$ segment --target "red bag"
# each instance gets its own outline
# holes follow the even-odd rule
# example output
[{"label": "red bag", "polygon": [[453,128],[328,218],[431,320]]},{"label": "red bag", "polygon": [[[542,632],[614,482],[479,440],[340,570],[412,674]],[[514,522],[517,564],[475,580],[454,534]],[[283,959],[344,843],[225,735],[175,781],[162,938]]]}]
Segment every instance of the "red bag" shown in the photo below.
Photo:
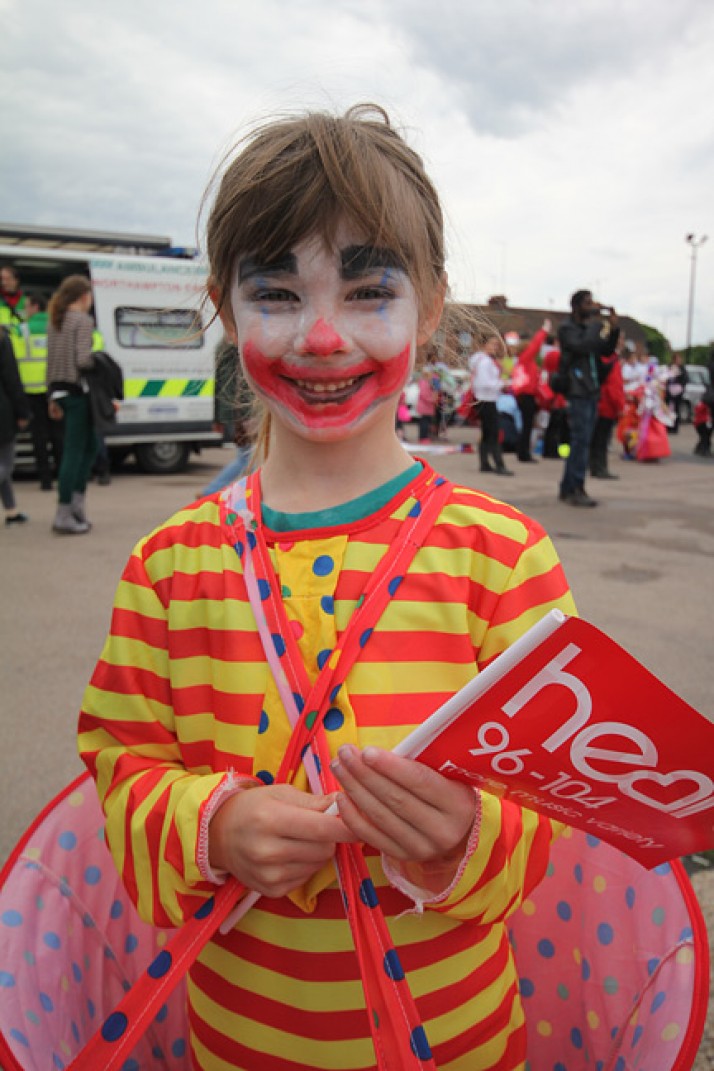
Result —
[{"label": "red bag", "polygon": [[555,394],[548,381],[548,373],[542,372],[537,383],[535,395],[536,403],[539,409],[548,410],[552,407],[555,398]]}]

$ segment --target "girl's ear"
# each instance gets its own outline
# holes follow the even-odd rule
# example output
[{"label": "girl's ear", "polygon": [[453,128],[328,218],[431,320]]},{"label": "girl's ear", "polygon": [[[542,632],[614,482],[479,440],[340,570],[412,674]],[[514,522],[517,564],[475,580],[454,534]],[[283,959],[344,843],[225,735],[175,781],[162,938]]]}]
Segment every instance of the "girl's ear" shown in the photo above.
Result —
[{"label": "girl's ear", "polygon": [[222,323],[226,337],[233,345],[238,345],[237,331],[230,303],[225,302],[221,293],[217,285],[209,284],[208,291],[209,297]]},{"label": "girl's ear", "polygon": [[448,286],[448,278],[447,273],[443,272],[434,292],[430,303],[420,320],[417,337],[418,346],[424,345],[433,335],[437,329],[442,317]]}]

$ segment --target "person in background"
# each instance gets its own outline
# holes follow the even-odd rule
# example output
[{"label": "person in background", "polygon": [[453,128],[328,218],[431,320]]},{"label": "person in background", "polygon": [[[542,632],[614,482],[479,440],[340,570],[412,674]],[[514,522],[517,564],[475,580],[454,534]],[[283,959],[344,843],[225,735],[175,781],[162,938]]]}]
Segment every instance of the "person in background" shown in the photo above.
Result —
[{"label": "person in background", "polygon": [[684,391],[689,379],[683,355],[677,352],[673,354],[665,382],[665,400],[672,411],[674,419],[668,430],[670,434],[678,433],[681,416],[681,404],[683,399]]},{"label": "person in background", "polygon": [[27,293],[25,301],[26,321],[12,325],[11,337],[20,375],[31,416],[30,430],[40,486],[43,491],[51,491],[53,472],[59,470],[62,452],[62,422],[50,419],[47,377],[47,335],[48,325],[47,302],[43,294]]},{"label": "person in background", "polygon": [[[257,440],[259,468],[230,488],[194,502],[138,543],[123,574],[109,637],[83,701],[78,744],[105,806],[107,843],[138,911],[157,926],[181,926],[232,876],[261,896],[247,915],[214,934],[189,970],[190,1058],[195,1071],[374,1068],[385,1041],[399,1029],[405,1068],[422,1059],[424,1033],[436,1067],[518,1071],[526,1064],[526,1027],[507,921],[545,873],[558,822],[393,753],[396,743],[550,609],[575,612],[565,576],[551,542],[539,524],[488,494],[452,484],[406,451],[395,432],[396,406],[420,352],[440,326],[446,289],[442,211],[422,162],[376,105],[362,105],[341,116],[309,113],[266,124],[244,141],[222,176],[206,227],[210,292],[265,414]],[[363,934],[380,972],[375,980],[396,1014],[376,1023],[362,989],[360,963],[345,910],[397,946],[393,956]],[[302,696],[324,687],[314,718]],[[395,995],[393,961],[398,953],[405,975]],[[424,1025],[405,1027],[408,1007]],[[284,763],[293,750],[297,761],[286,776]],[[368,866],[369,880],[349,879]]]},{"label": "person in background", "polygon": [[635,343],[631,340],[626,340],[625,347],[622,363],[622,373],[623,385],[626,395],[633,394],[644,386],[646,375],[646,367],[644,370],[639,360]]},{"label": "person in background", "polygon": [[427,364],[422,371],[418,383],[417,413],[419,428],[419,441],[423,443],[429,442],[433,438],[435,425],[439,395],[438,386],[438,376],[432,366]]},{"label": "person in background", "polygon": [[[554,391],[548,414],[548,422],[544,433],[543,444],[543,457],[553,459],[561,458],[560,448],[569,443],[569,430],[567,416],[567,400],[563,394]],[[553,337],[549,336],[544,347],[542,369],[550,384],[552,377],[558,373],[560,362],[560,352]]]},{"label": "person in background", "polygon": [[585,492],[585,477],[587,472],[592,434],[594,429],[600,392],[601,358],[615,352],[619,334],[618,319],[614,309],[594,303],[591,291],[582,289],[571,296],[571,316],[559,326],[558,336],[561,353],[559,373],[565,380],[565,392],[568,402],[568,417],[570,433],[570,450],[565,462],[559,489],[559,499],[575,507],[592,507],[598,504]]},{"label": "person in background", "polygon": [[13,267],[6,265],[0,268],[0,324],[8,327],[14,324],[22,322],[25,318],[25,297],[21,289],[19,276]]},{"label": "person in background", "polygon": [[0,498],[5,514],[5,527],[25,523],[30,518],[18,509],[16,502],[12,480],[15,454],[15,442],[18,429],[27,428],[30,417],[30,412],[17,367],[11,342],[6,330],[0,325]]},{"label": "person in background", "polygon": [[493,334],[484,341],[481,349],[471,355],[469,359],[469,366],[471,373],[471,390],[477,403],[481,425],[481,437],[479,446],[480,472],[490,472],[504,476],[512,476],[513,472],[505,466],[500,442],[498,413],[496,403],[503,389],[502,369],[503,351],[503,343],[499,336]]},{"label": "person in background", "polygon": [[593,478],[615,480],[619,479],[618,475],[612,472],[609,467],[608,456],[613,430],[624,410],[625,404],[625,393],[622,378],[622,364],[618,352],[601,358],[602,366],[600,396],[598,403],[597,415],[590,448],[590,473]]},{"label": "person in background", "polygon": [[694,426],[698,437],[698,441],[694,449],[694,454],[703,457],[712,457],[711,445],[712,433],[712,410],[709,404],[702,398],[697,404],[694,411],[693,420]]},{"label": "person in background", "polygon": [[520,462],[535,463],[531,450],[531,442],[534,420],[538,408],[536,398],[540,369],[537,360],[542,347],[551,331],[552,325],[550,320],[546,319],[530,341],[522,345],[519,350],[516,363],[511,374],[511,390],[516,398],[522,419],[522,424],[517,451],[517,457]]},{"label": "person in background", "polygon": [[58,480],[58,505],[52,528],[58,534],[86,534],[91,528],[86,516],[85,497],[87,484],[97,452],[97,441],[92,419],[88,388],[83,375],[94,367],[93,348],[94,323],[89,314],[92,304],[92,291],[89,279],[81,275],[72,275],[65,279],[50,301],[49,311],[47,372],[50,398],[50,417],[64,421],[64,444]]}]

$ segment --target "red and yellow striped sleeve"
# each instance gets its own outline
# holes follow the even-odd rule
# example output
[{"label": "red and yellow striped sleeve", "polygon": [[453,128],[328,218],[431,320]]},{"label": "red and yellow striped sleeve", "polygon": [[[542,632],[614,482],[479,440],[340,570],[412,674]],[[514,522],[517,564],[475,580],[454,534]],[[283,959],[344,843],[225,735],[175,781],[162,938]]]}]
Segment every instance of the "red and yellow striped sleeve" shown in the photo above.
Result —
[{"label": "red and yellow striped sleeve", "polygon": [[109,635],[84,697],[79,724],[79,753],[95,779],[106,817],[106,839],[124,883],[142,917],[156,925],[178,925],[187,919],[216,888],[202,877],[198,865],[197,841],[203,808],[228,775],[206,769],[189,772],[175,730],[175,676],[169,653],[167,604],[158,594],[174,567],[174,557],[149,537],[136,545],[118,586]]}]

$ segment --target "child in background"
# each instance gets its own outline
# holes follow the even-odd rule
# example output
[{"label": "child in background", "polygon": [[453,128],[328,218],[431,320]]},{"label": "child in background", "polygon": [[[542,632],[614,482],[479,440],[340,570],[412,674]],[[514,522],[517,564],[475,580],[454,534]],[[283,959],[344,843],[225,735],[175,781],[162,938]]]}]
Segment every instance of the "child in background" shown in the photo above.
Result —
[{"label": "child in background", "polygon": [[697,404],[694,412],[693,421],[698,438],[698,441],[694,449],[694,453],[699,456],[708,457],[712,456],[711,446],[712,428],[712,411],[709,405],[702,399]]},{"label": "child in background", "polygon": [[[188,997],[193,1065],[200,1071],[284,1071],[382,1069],[384,1038],[399,1031],[399,1016],[375,1023],[362,946],[353,942],[355,910],[386,919],[393,950],[377,954],[382,986],[413,985],[398,1008],[414,1007],[422,1023],[398,1066],[458,1071],[516,1071],[526,1064],[526,1027],[506,922],[544,873],[554,830],[552,821],[391,753],[395,744],[551,608],[574,612],[567,582],[550,540],[536,521],[476,490],[452,485],[406,452],[395,431],[396,407],[421,348],[439,327],[446,289],[442,209],[423,165],[377,106],[359,106],[342,117],[313,113],[263,126],[250,138],[224,173],[208,220],[209,291],[265,414],[258,440],[260,468],[247,478],[182,510],[136,546],[119,585],[109,637],[86,694],[80,719],[80,749],[104,804],[108,845],[138,911],[156,925],[182,925],[230,874],[263,896],[239,922],[204,946],[189,974]],[[345,901],[334,877],[346,860],[359,860],[370,876]],[[298,759],[284,780],[284,755],[296,749]]]}]

